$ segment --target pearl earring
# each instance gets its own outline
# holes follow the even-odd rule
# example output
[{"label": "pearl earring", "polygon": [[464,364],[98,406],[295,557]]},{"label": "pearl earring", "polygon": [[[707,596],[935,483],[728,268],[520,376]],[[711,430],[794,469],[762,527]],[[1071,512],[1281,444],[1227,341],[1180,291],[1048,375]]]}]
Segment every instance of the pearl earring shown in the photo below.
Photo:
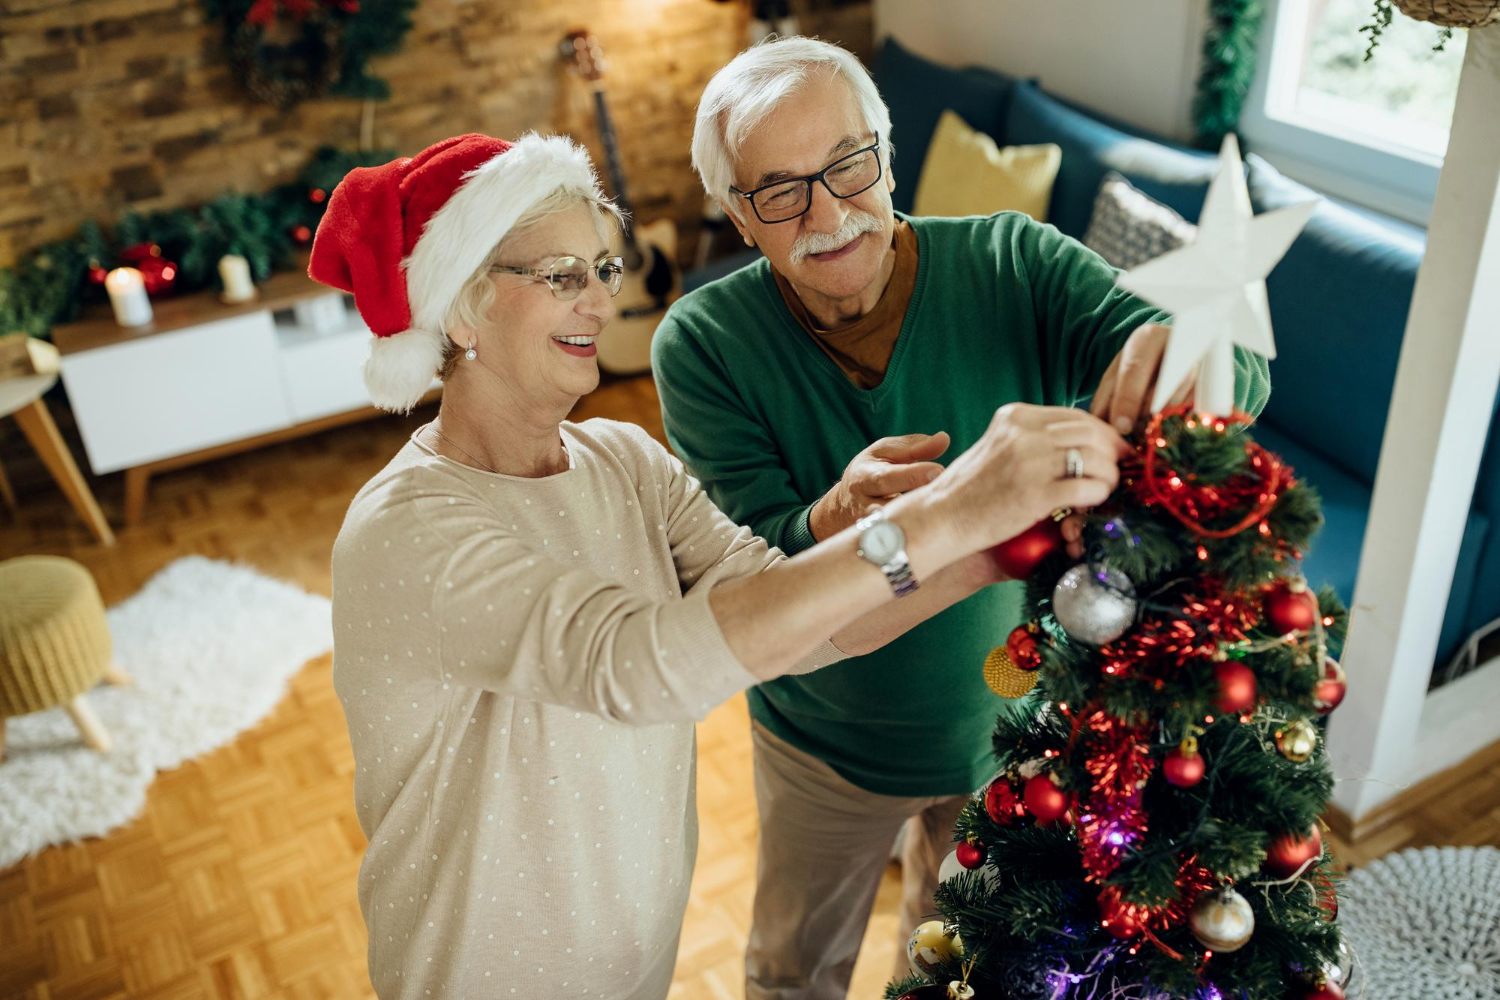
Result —
[{"label": "pearl earring", "polygon": [[472,341],[471,341],[464,355],[465,359],[469,361],[473,361],[477,359],[477,352]]}]

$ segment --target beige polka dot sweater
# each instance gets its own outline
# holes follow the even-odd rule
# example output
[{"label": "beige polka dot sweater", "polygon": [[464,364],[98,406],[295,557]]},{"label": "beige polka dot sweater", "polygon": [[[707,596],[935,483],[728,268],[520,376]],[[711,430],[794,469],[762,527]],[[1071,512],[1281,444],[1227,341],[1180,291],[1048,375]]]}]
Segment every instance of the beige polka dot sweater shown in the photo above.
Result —
[{"label": "beige polka dot sweater", "polygon": [[[369,933],[369,974],[380,997],[663,998],[670,983],[697,843],[694,720],[755,681],[727,647],[706,600],[713,583],[762,571],[785,557],[717,511],[679,462],[637,427],[603,420],[561,426],[571,468],[538,480],[491,474],[442,458],[412,440],[353,500],[333,552],[334,682],[345,711],[356,762],[354,789],[359,820],[369,840],[357,890]],[[798,667],[805,671],[842,657],[829,642]]]}]

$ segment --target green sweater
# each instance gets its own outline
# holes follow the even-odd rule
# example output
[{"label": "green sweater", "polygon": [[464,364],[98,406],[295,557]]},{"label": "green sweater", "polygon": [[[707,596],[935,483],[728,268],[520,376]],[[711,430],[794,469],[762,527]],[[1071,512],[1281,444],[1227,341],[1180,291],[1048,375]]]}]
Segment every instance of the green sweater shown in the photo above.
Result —
[{"label": "green sweater", "polygon": [[[997,407],[1012,401],[1071,407],[1089,396],[1130,333],[1142,323],[1167,319],[1161,311],[1115,287],[1116,270],[1082,244],[1017,212],[984,217],[908,219],[919,241],[916,284],[885,378],[872,390],[858,389],[792,318],[764,258],[685,296],[673,305],[655,334],[652,356],[669,442],[723,512],[792,555],[814,544],[808,521],[810,506],[834,484],[855,454],[882,436],[947,430],[953,439],[948,461],[979,440]],[[997,714],[1013,703],[992,694],[981,675],[985,657],[1022,618],[1022,585],[1014,582],[987,587],[874,652],[804,676],[781,678],[748,691],[751,714],[784,741],[829,763],[841,776],[872,793],[913,797],[970,793],[993,775],[989,736]],[[1258,414],[1270,393],[1265,359],[1236,352],[1237,405]]]}]

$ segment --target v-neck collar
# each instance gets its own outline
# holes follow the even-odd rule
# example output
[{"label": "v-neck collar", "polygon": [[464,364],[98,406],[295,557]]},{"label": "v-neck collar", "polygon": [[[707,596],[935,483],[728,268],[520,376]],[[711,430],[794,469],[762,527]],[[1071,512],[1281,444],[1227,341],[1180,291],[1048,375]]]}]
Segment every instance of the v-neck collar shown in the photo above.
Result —
[{"label": "v-neck collar", "polygon": [[887,389],[897,378],[911,338],[910,334],[926,284],[930,254],[925,235],[910,217],[898,212],[895,216],[910,225],[917,242],[918,258],[915,282],[885,375],[879,385],[869,389],[862,388],[855,384],[830,356],[813,340],[813,336],[799,323],[787,305],[778,286],[770,263],[766,259],[762,277],[763,292],[771,299],[772,312],[779,318],[783,330],[810,359],[810,363],[825,377],[837,383],[855,398],[871,406],[878,405]]}]

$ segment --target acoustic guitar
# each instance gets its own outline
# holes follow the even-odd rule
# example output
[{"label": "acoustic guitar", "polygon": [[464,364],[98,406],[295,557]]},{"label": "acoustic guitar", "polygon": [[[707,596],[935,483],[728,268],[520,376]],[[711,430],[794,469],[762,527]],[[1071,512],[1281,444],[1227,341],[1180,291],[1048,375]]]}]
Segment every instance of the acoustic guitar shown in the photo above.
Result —
[{"label": "acoustic guitar", "polygon": [[604,62],[602,49],[596,38],[585,31],[575,29],[564,38],[561,49],[575,71],[590,84],[593,94],[595,115],[616,203],[625,216],[622,230],[610,247],[624,258],[625,272],[621,289],[616,299],[616,317],[597,342],[599,367],[610,374],[627,375],[650,371],[650,341],[668,305],[681,292],[681,275],[676,263],[677,233],[671,219],[662,219],[647,225],[636,225],[603,85]]}]

